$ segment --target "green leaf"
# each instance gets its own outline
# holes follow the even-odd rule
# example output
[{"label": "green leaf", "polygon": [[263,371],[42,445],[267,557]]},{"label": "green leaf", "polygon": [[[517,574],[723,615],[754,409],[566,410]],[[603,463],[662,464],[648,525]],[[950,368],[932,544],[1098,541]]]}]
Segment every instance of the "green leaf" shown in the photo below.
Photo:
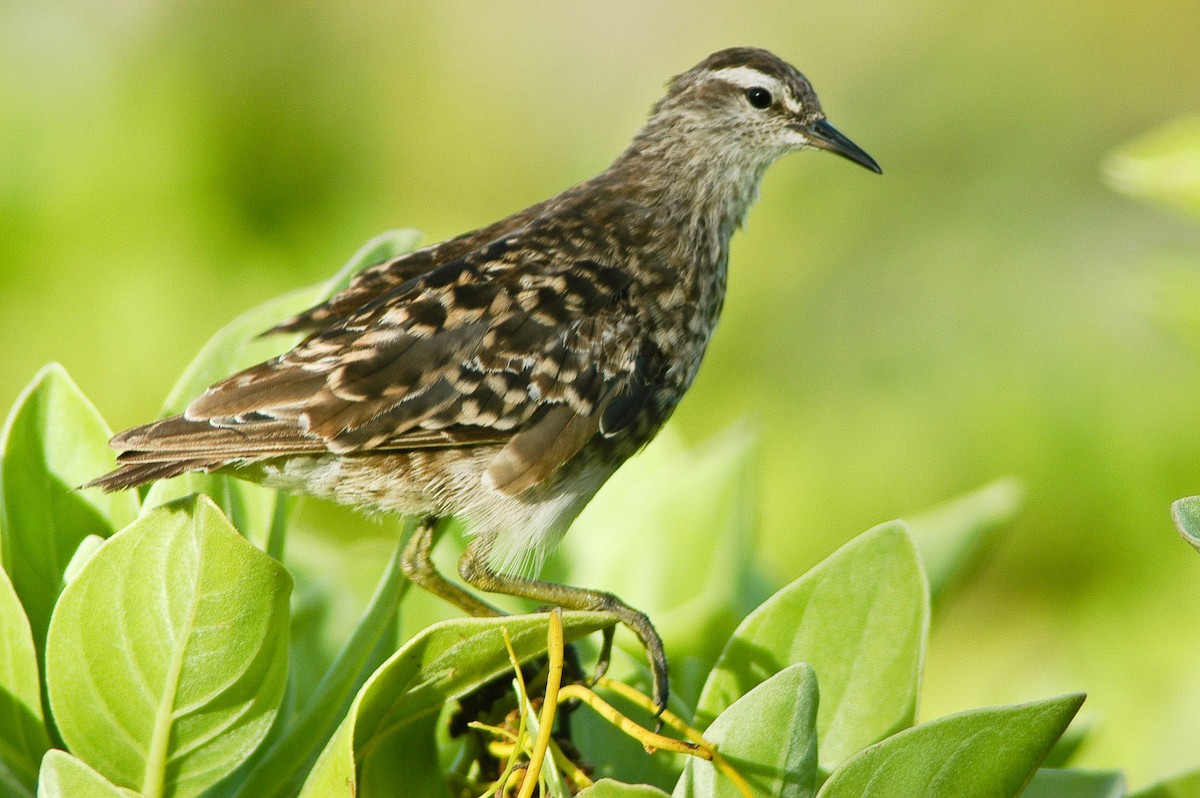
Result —
[{"label": "green leaf", "polygon": [[901,732],[858,753],[833,774],[818,793],[818,798],[907,798],[911,796],[969,798],[1019,795],[1084,700],[1083,694],[1070,694],[1056,698],[1013,706],[973,710],[941,718]]},{"label": "green leaf", "polygon": [[[739,426],[693,450],[667,429],[641,454],[619,470],[573,524],[563,546],[569,572],[562,581],[572,584],[602,585],[627,602],[649,614],[675,661],[693,655],[711,664],[739,620],[766,595],[753,596],[749,584],[756,526],[753,472],[754,438]],[[631,650],[641,661],[643,652],[630,635]]]},{"label": "green leaf", "polygon": [[1027,789],[1021,794],[1022,798],[1121,798],[1126,795],[1124,776],[1118,771],[1097,771],[1087,770],[1042,768],[1037,771]]},{"label": "green leaf", "polygon": [[1128,798],[1200,798],[1200,769],[1196,769],[1172,777],[1156,783],[1131,794]]},{"label": "green leaf", "polygon": [[60,365],[52,364],[42,369],[19,397],[5,427],[0,448],[0,551],[4,566],[25,609],[39,656],[43,650],[47,626],[62,584],[66,566],[82,540],[91,534],[107,537],[136,517],[138,497],[132,492],[105,494],[97,489],[79,491],[76,487],[114,468],[116,460],[107,443],[112,431]]},{"label": "green leaf", "polygon": [[1108,157],[1104,165],[1104,175],[1112,188],[1127,195],[1152,200],[1200,219],[1200,114],[1183,117],[1160,127],[1123,146]]},{"label": "green leaf", "polygon": [[254,762],[245,774],[237,774],[234,794],[257,798],[295,795],[318,755],[340,723],[356,693],[385,657],[394,651],[394,643],[384,656],[377,660],[381,641],[388,639],[395,628],[397,606],[412,583],[400,571],[400,559],[405,543],[401,540],[362,618],[333,663],[314,691],[305,691],[305,703],[283,733]]},{"label": "green leaf", "polygon": [[264,548],[274,511],[276,499],[280,494],[274,490],[243,481],[227,474],[195,472],[189,472],[169,479],[156,481],[152,484],[143,501],[142,510],[143,515],[176,500],[197,494],[204,494],[213,500],[236,529],[249,539]]},{"label": "green leaf", "polygon": [[704,687],[697,710],[697,723],[704,726],[758,683],[790,664],[807,661],[814,667],[820,686],[821,699],[817,719],[819,763],[825,773],[864,747],[913,723],[929,615],[929,596],[916,551],[903,523],[894,522],[874,528],[854,539],[809,572],[771,597],[744,620],[730,639]]},{"label": "green leaf", "polygon": [[1171,510],[1173,519],[1178,530],[1187,543],[1200,552],[1200,495],[1176,500],[1172,505]]},{"label": "green leaf", "polygon": [[[301,339],[301,334],[261,335],[285,319],[324,301],[341,289],[361,270],[411,250],[420,236],[415,230],[394,230],[376,237],[361,248],[341,270],[330,279],[272,299],[244,313],[217,332],[203,347],[169,393],[162,411],[164,416],[182,412],[189,402],[214,383],[236,372],[287,351]],[[276,511],[276,491],[240,481],[226,475],[193,473],[156,483],[145,498],[148,509],[179,497],[201,492],[213,498],[239,530],[256,542],[266,537]]]},{"label": "green leaf", "polygon": [[[754,688],[724,711],[708,728],[704,735],[751,785],[754,795],[764,798],[810,798],[815,794],[818,776],[816,723],[818,696],[816,675],[809,665],[802,663],[787,667]],[[672,798],[738,798],[742,795],[736,786],[710,762],[690,756]]]},{"label": "green leaf", "polygon": [[[450,798],[448,786],[438,765],[438,754],[435,735],[439,715],[437,710],[394,721],[404,724],[404,729],[389,739],[378,738],[359,749],[367,752],[373,744],[380,744],[378,751],[366,754],[359,768],[359,785],[364,796],[393,796],[403,798],[410,796],[442,796]],[[301,796],[309,794],[307,782]]]},{"label": "green leaf", "polygon": [[956,585],[962,584],[1000,532],[1011,524],[1020,511],[1024,500],[1024,487],[1019,480],[1010,478],[999,480],[906,521],[920,555],[929,582],[930,592],[935,602]]},{"label": "green leaf", "polygon": [[36,784],[39,762],[50,745],[43,716],[38,665],[31,630],[18,597],[6,573],[0,568],[0,764],[0,769],[7,767],[12,777],[31,792]]},{"label": "green leaf", "polygon": [[576,798],[669,798],[669,794],[653,786],[644,784],[629,784],[605,778],[598,781],[578,793]]},{"label": "green leaf", "polygon": [[117,787],[82,761],[61,750],[50,750],[42,761],[38,783],[37,798],[137,798],[136,793]]},{"label": "green leaf", "polygon": [[59,730],[72,751],[114,783],[151,797],[196,795],[237,766],[254,750],[272,723],[286,680],[288,601],[291,579],[279,564],[244,541],[207,497],[195,497],[163,506],[114,535],[64,590],[52,620],[47,643],[47,680],[50,703]]},{"label": "green leaf", "polygon": [[[358,693],[346,717],[322,753],[305,784],[300,796],[308,798],[335,798],[362,795],[420,795],[447,794],[447,788],[432,768],[433,722],[446,699],[463,694],[511,669],[500,629],[507,628],[519,661],[527,660],[546,651],[547,616],[535,615],[460,619],[436,624],[417,634],[376,671]],[[567,612],[563,614],[564,637],[567,643],[614,623],[613,616],[603,613]],[[429,778],[418,790],[410,781],[416,777]]]}]

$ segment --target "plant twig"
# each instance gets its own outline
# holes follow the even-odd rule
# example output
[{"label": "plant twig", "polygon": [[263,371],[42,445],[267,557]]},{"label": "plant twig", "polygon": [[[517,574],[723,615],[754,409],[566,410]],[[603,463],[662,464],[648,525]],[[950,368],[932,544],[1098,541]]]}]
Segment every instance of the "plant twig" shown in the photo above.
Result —
[{"label": "plant twig", "polygon": [[[744,797],[753,798],[753,792],[750,786],[730,762],[717,751],[715,746],[704,739],[700,732],[689,725],[668,710],[664,710],[659,717],[665,723],[678,731],[711,756],[703,757],[710,760],[735,786]],[[601,676],[596,685],[609,689],[651,713],[656,712],[657,708],[652,699],[628,685]]]},{"label": "plant twig", "polygon": [[714,753],[711,748],[692,742],[677,740],[648,730],[622,714],[591,690],[581,685],[573,684],[563,687],[558,694],[559,700],[576,699],[589,706],[601,716],[622,731],[640,742],[647,751],[664,750],[697,756],[710,761]]},{"label": "plant twig", "polygon": [[547,679],[537,738],[530,756],[529,765],[518,798],[531,798],[540,776],[546,752],[550,744],[551,734],[557,708],[563,669],[564,648],[561,609],[555,608],[549,613],[548,646],[548,655],[549,661]]}]

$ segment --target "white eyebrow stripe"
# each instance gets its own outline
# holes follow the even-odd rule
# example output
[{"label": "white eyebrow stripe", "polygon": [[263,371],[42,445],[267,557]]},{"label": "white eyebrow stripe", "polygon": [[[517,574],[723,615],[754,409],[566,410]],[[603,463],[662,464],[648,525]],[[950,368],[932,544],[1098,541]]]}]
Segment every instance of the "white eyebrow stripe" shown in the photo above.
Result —
[{"label": "white eyebrow stripe", "polygon": [[718,70],[713,73],[713,77],[732,83],[746,89],[761,87],[771,92],[773,97],[781,98],[788,110],[794,113],[799,113],[800,109],[791,94],[778,79],[750,66],[737,66]]}]

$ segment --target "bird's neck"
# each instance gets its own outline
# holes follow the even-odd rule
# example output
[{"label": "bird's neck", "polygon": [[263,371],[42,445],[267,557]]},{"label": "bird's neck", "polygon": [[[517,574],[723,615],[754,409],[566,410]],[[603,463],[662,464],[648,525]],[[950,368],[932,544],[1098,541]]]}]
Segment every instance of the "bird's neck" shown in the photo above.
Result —
[{"label": "bird's neck", "polygon": [[678,131],[664,136],[652,129],[644,129],[608,170],[611,185],[648,212],[662,232],[672,231],[680,238],[679,245],[696,250],[701,259],[724,262],[732,233],[741,225],[749,208],[757,198],[762,177],[770,161],[756,162],[734,157],[736,153],[723,146],[696,146],[704,140],[678,136]]}]

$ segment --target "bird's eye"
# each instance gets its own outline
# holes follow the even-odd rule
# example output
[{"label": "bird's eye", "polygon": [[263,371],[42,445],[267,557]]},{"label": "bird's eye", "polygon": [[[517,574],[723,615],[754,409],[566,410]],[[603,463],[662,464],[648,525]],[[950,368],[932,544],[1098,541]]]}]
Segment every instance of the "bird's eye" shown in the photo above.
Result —
[{"label": "bird's eye", "polygon": [[752,87],[746,91],[746,95],[747,99],[752,106],[758,109],[767,109],[771,104],[773,99],[771,93],[767,90],[761,87]]}]

